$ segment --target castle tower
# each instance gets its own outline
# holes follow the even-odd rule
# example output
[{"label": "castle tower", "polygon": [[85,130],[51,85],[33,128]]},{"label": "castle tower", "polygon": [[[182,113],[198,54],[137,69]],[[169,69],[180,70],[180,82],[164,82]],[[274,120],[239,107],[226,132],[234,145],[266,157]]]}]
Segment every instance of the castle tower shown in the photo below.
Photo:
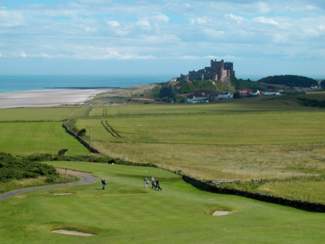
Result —
[{"label": "castle tower", "polygon": [[[200,80],[211,80],[223,82],[230,82],[235,75],[235,73],[233,67],[233,63],[229,62],[224,62],[224,60],[218,61],[215,59],[210,61],[210,67],[206,67],[203,69],[196,71],[190,71],[188,74],[187,78],[189,81]],[[178,79],[184,80],[185,76],[181,77]]]}]

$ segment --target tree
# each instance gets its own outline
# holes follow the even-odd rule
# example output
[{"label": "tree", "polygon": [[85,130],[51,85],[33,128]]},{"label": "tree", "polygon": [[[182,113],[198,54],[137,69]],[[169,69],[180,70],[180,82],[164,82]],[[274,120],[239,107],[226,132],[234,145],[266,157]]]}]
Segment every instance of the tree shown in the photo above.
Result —
[{"label": "tree", "polygon": [[169,85],[168,86],[164,86],[160,89],[159,96],[161,99],[169,101],[174,101],[175,99],[176,93],[173,87]]},{"label": "tree", "polygon": [[280,75],[276,76],[270,76],[259,80],[260,83],[263,83],[277,85],[283,85],[291,87],[303,87],[308,88],[319,85],[317,84],[319,83],[315,80],[307,77],[294,75]]},{"label": "tree", "polygon": [[86,129],[80,129],[82,130],[78,131],[77,135],[80,137],[82,137],[86,135]]},{"label": "tree", "polygon": [[59,156],[64,156],[68,150],[69,149],[60,149],[57,154]]}]

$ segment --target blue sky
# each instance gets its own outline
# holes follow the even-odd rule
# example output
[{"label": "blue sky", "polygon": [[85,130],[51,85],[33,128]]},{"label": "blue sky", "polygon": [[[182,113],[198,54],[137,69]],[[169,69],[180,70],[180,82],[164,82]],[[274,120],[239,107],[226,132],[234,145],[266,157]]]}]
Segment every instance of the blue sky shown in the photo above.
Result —
[{"label": "blue sky", "polygon": [[6,0],[0,0],[0,74],[167,74],[174,75],[207,65],[211,57],[235,62],[236,73],[241,77],[291,73],[320,77],[325,76],[325,0],[274,0],[270,1],[256,0],[140,0],[136,1],[126,0]]}]

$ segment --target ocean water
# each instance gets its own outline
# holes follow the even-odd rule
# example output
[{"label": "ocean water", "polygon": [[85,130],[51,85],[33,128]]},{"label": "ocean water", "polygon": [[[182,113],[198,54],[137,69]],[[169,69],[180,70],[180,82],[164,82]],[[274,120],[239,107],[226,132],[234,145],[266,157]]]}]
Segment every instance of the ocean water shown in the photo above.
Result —
[{"label": "ocean water", "polygon": [[101,75],[103,76],[87,75],[21,75],[17,76],[9,75],[0,75],[0,92],[11,92],[20,91],[48,89],[63,88],[96,88],[119,87],[124,88],[158,82],[164,82],[168,80],[173,76],[169,75],[150,75],[116,76],[109,76]]}]

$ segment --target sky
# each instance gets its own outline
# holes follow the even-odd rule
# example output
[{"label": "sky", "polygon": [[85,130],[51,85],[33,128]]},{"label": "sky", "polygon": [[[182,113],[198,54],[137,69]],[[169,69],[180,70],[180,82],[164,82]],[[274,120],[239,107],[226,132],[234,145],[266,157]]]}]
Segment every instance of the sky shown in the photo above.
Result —
[{"label": "sky", "polygon": [[325,77],[325,0],[271,0],[137,0],[0,0],[0,75],[43,74],[121,74],[125,75],[140,74],[166,74],[175,75],[206,66],[212,58],[234,62],[236,72],[239,77],[256,77],[274,74],[298,74],[316,77]]}]

